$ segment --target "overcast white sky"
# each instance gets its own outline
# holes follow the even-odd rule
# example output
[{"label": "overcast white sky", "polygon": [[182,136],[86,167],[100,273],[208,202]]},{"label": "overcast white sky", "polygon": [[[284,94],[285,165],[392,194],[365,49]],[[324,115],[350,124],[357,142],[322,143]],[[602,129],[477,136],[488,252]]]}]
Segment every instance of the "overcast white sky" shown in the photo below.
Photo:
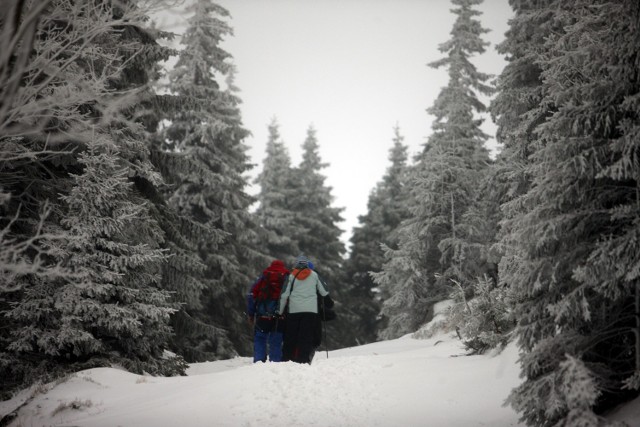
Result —
[{"label": "overcast white sky", "polygon": [[[253,134],[246,140],[255,166],[252,177],[259,172],[265,153],[268,125],[275,116],[278,120],[283,141],[288,145],[294,165],[301,159],[301,147],[310,124],[316,128],[322,159],[331,166],[322,170],[335,198],[334,206],[344,207],[343,240],[347,242],[358,216],[366,213],[368,195],[388,167],[388,151],[392,144],[393,128],[398,123],[413,156],[431,133],[431,117],[426,112],[447,80],[446,70],[433,70],[426,64],[442,57],[437,45],[449,39],[455,16],[449,12],[453,5],[447,0],[214,0],[231,12],[234,35],[225,41],[224,47],[233,57],[238,69],[236,83],[241,91],[243,123]],[[474,60],[480,71],[498,75],[506,62],[495,51],[495,45],[502,41],[512,12],[506,0],[486,0],[481,6],[483,26],[492,31],[484,36],[491,44],[484,55]],[[171,18],[179,20],[169,28],[180,33],[180,23],[186,16],[176,13]],[[485,131],[491,135],[496,131],[492,123],[486,123]]]}]

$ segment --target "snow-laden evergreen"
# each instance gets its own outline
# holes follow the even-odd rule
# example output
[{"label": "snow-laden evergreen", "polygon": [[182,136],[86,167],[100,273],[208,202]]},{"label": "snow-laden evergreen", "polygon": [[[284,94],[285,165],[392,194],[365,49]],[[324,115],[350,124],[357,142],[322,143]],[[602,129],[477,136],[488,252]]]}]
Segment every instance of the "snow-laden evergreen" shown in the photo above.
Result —
[{"label": "snow-laden evergreen", "polygon": [[262,170],[255,182],[261,187],[257,197],[259,204],[255,214],[260,225],[266,234],[262,241],[262,246],[267,254],[274,259],[279,259],[292,266],[295,258],[300,252],[297,240],[297,232],[295,218],[295,213],[292,209],[292,202],[296,195],[296,184],[289,152],[280,137],[278,121],[274,118],[268,127],[269,138],[266,145],[266,155],[262,164]]},{"label": "snow-laden evergreen", "polygon": [[515,297],[514,315],[518,322],[516,333],[523,352],[522,370],[525,381],[511,394],[510,401],[530,425],[598,425],[599,413],[633,393],[638,385],[634,375],[640,365],[636,299],[638,275],[638,177],[636,161],[639,82],[638,78],[637,39],[627,37],[638,32],[638,15],[640,7],[636,1],[602,2],[578,1],[537,5],[539,10],[520,9],[514,25],[553,15],[555,26],[544,42],[536,63],[540,67],[541,95],[540,106],[550,112],[536,126],[535,147],[526,170],[531,178],[531,186],[516,202],[522,207],[509,221],[506,241],[516,248],[505,265],[500,279],[511,284]]},{"label": "snow-laden evergreen", "polygon": [[343,208],[335,207],[331,187],[325,183],[326,177],[322,171],[329,165],[323,161],[319,151],[320,147],[315,129],[309,125],[306,137],[302,145],[302,161],[293,171],[293,186],[295,191],[291,200],[291,207],[294,214],[294,236],[299,250],[312,259],[316,270],[327,285],[333,298],[336,302],[336,310],[342,311],[342,315],[334,321],[325,323],[327,333],[332,339],[327,343],[332,349],[354,344],[350,324],[350,319],[343,295],[345,278],[342,257],[346,250],[344,244],[340,239],[342,232],[338,225],[343,219],[341,215]]},{"label": "snow-laden evergreen", "polygon": [[4,326],[0,334],[0,370],[3,378],[2,390],[83,366],[105,365],[116,361],[135,371],[166,372],[182,370],[162,355],[170,334],[168,318],[173,309],[169,296],[158,288],[160,265],[167,255],[159,250],[164,237],[137,182],[144,181],[153,186],[160,182],[149,160],[142,129],[132,108],[146,93],[143,87],[154,69],[148,65],[166,58],[166,50],[155,43],[155,34],[146,30],[146,12],[132,2],[74,3],[56,0],[48,2],[9,2],[5,13],[13,12],[14,19],[1,19],[2,60],[0,70],[3,94],[0,142],[2,147],[1,192],[6,195],[2,209],[2,252],[14,251],[18,256],[7,265],[13,285],[0,299]]},{"label": "snow-laden evergreen", "polygon": [[[47,354],[58,357],[73,355],[80,358],[116,352],[120,364],[135,371],[159,372],[151,365],[134,363],[161,358],[164,346],[171,332],[168,323],[169,315],[175,310],[168,293],[158,289],[161,267],[167,256],[159,247],[163,235],[157,223],[150,219],[149,208],[127,178],[128,172],[116,155],[116,145],[106,141],[94,141],[79,159],[84,171],[74,178],[74,188],[63,199],[69,206],[68,215],[60,222],[77,238],[70,242],[65,254],[69,259],[69,264],[80,277],[76,280],[51,286],[51,283],[31,288],[23,303],[28,306],[39,304],[37,310],[20,308],[9,312],[8,317],[29,320],[25,330],[14,330],[18,338],[9,349],[19,348],[23,351],[37,351],[39,346]],[[57,316],[43,317],[42,312],[58,312]]]},{"label": "snow-laden evergreen", "polygon": [[348,278],[345,284],[348,288],[347,292],[350,308],[354,312],[356,319],[354,323],[358,344],[375,341],[379,327],[380,294],[384,297],[388,296],[385,289],[377,288],[370,273],[378,273],[384,262],[383,245],[393,248],[397,247],[397,236],[393,233],[403,219],[409,216],[406,197],[406,184],[408,168],[407,162],[408,158],[407,147],[403,141],[399,126],[395,125],[394,130],[393,144],[389,151],[388,159],[390,163],[381,181],[377,183],[368,198],[366,214],[359,217],[359,226],[355,227],[351,239],[351,248],[348,260],[345,265]]},{"label": "snow-laden evergreen", "polygon": [[330,285],[333,280],[337,281],[345,248],[340,239],[342,231],[337,225],[343,220],[341,213],[343,209],[332,206],[334,199],[331,193],[331,188],[325,184],[326,178],[322,171],[329,165],[322,161],[319,151],[319,145],[315,130],[311,125],[307,131],[307,135],[302,145],[303,153],[301,162],[294,172],[296,192],[293,197],[292,208],[295,214],[296,232],[295,236],[300,251],[312,257],[316,266]]},{"label": "snow-laden evergreen", "polygon": [[[182,273],[167,287],[177,292],[186,309],[176,319],[178,350],[189,354],[191,360],[205,360],[215,357],[231,356],[244,346],[248,348],[249,339],[242,323],[242,301],[239,297],[258,270],[257,233],[255,223],[249,214],[248,207],[254,200],[245,193],[247,183],[244,174],[249,168],[246,148],[242,142],[247,132],[242,126],[238,106],[240,102],[233,85],[233,65],[230,61],[231,55],[222,49],[220,43],[233,32],[226,20],[229,16],[227,10],[209,0],[198,0],[187,9],[191,16],[181,42],[184,46],[177,62],[169,77],[169,89],[182,100],[182,104],[168,118],[172,124],[165,130],[164,153],[165,173],[172,185],[167,202],[178,214],[202,226],[196,228],[197,234],[189,233],[186,237],[191,240],[195,250],[185,257],[175,257],[170,270]],[[191,263],[190,258],[197,258],[199,262],[185,269],[185,263]],[[231,83],[225,90],[222,86],[222,81]],[[192,280],[185,280],[185,273],[192,276]]]},{"label": "snow-laden evergreen", "polygon": [[485,32],[476,16],[481,14],[475,8],[482,0],[454,0],[456,20],[451,31],[451,39],[440,45],[440,51],[445,54],[443,58],[430,64],[433,68],[446,67],[449,77],[448,85],[443,88],[429,111],[435,118],[432,126],[433,132],[411,171],[408,185],[410,189],[408,204],[411,216],[401,224],[398,230],[399,249],[387,249],[384,270],[375,276],[376,282],[387,289],[390,295],[383,305],[382,314],[388,318],[388,325],[380,333],[381,338],[394,338],[415,329],[429,317],[430,307],[436,302],[447,297],[452,283],[461,283],[466,290],[477,275],[487,268],[482,259],[477,256],[475,237],[470,234],[467,213],[472,206],[485,170],[490,162],[484,143],[487,137],[480,128],[482,121],[475,116],[487,109],[478,98],[479,94],[489,95],[493,90],[485,82],[489,79],[488,75],[478,72],[469,59],[474,55],[483,53],[487,44],[480,37]]}]

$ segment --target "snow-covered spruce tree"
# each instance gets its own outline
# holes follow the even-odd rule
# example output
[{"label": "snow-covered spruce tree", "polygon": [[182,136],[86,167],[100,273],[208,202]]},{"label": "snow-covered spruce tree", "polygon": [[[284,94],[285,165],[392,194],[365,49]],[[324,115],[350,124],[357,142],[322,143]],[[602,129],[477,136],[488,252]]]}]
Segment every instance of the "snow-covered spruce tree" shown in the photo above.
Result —
[{"label": "snow-covered spruce tree", "polygon": [[[494,244],[488,249],[488,256],[491,262],[500,264],[501,273],[514,261],[519,259],[518,248],[510,238],[510,220],[524,210],[520,199],[530,186],[531,178],[527,169],[536,146],[536,128],[549,114],[549,106],[541,104],[542,94],[541,68],[538,64],[545,38],[558,25],[553,9],[548,7],[556,0],[544,2],[516,1],[510,3],[517,12],[506,35],[506,40],[497,47],[498,51],[507,56],[508,63],[497,80],[498,93],[491,103],[490,110],[498,126],[496,138],[502,145],[502,149],[486,174],[480,194],[480,206],[484,206],[485,217],[490,223],[499,224]],[[500,274],[499,280],[488,284],[496,287],[488,290],[489,300],[496,296],[495,305],[502,306],[502,298],[512,302],[507,275]],[[503,334],[509,333],[516,321],[509,306],[507,310],[509,319],[499,328]],[[465,337],[474,347],[484,346],[486,340],[480,335]],[[461,316],[465,309],[461,303],[456,309]],[[492,337],[496,330],[488,330],[484,336]],[[468,323],[472,328],[462,328],[468,331],[473,329],[473,323]],[[501,207],[499,212],[494,211],[497,205]],[[491,309],[482,313],[492,313]]]},{"label": "snow-covered spruce tree", "polygon": [[[202,294],[205,287],[204,274],[206,267],[199,255],[199,246],[203,241],[213,245],[223,239],[222,234],[184,213],[179,207],[169,202],[184,172],[198,170],[198,165],[187,156],[169,147],[162,128],[159,124],[179,111],[196,108],[196,101],[190,98],[172,94],[159,94],[152,92],[143,101],[141,105],[146,113],[142,118],[148,133],[151,161],[161,173],[164,183],[159,186],[150,185],[147,180],[136,180],[137,186],[142,189],[147,199],[152,202],[151,213],[158,222],[166,237],[160,246],[168,256],[163,265],[160,284],[161,288],[170,292],[174,302],[178,303],[178,309],[171,315],[171,326],[174,332],[170,341],[170,349],[190,362],[207,360],[208,354],[200,349],[200,344],[213,336],[224,336],[224,332],[198,318],[196,314],[202,307]],[[165,72],[160,67],[154,75],[154,84]],[[153,56],[145,56],[150,62],[149,67],[155,65]],[[177,51],[171,50],[172,55],[178,55]]]},{"label": "snow-covered spruce tree", "polygon": [[[68,273],[55,275],[38,273],[21,276],[22,290],[4,297],[3,317],[9,326],[2,330],[0,347],[2,376],[7,387],[83,366],[104,365],[116,361],[136,371],[169,373],[173,369],[161,354],[168,336],[167,317],[172,310],[165,294],[157,289],[157,275],[163,256],[157,249],[162,237],[147,210],[147,205],[129,180],[141,176],[157,182],[157,177],[150,166],[139,127],[132,119],[131,107],[139,98],[140,74],[131,72],[137,57],[145,54],[145,12],[128,2],[95,2],[78,4],[55,0],[48,2],[33,3],[11,2],[17,20],[2,19],[2,43],[13,34],[34,32],[32,41],[21,46],[24,50],[8,51],[9,64],[27,54],[19,71],[3,68],[11,74],[9,86],[15,85],[2,106],[3,146],[20,155],[3,157],[2,189],[11,195],[2,219],[17,218],[9,227],[9,236],[24,235],[43,233],[36,245],[45,247],[46,253],[36,247],[27,253],[42,270]],[[34,219],[41,206],[49,206],[45,220]],[[67,235],[51,244],[51,232]],[[18,23],[20,32],[10,26],[9,22]],[[35,22],[33,29],[23,25]]]},{"label": "snow-covered spruce tree", "polygon": [[[94,102],[97,93],[76,86],[89,79],[70,71],[74,58],[70,51],[67,56],[62,56],[59,44],[63,41],[69,45],[78,44],[86,35],[90,41],[106,30],[104,26],[85,33],[86,28],[79,24],[74,32],[69,29],[44,37],[45,30],[56,21],[51,17],[57,13],[62,14],[60,6],[49,2],[27,3],[11,0],[4,3],[0,15],[0,231],[0,312],[7,308],[7,303],[20,297],[19,291],[35,277],[48,281],[71,276],[71,272],[64,265],[52,263],[52,258],[71,236],[59,226],[61,210],[56,197],[68,188],[67,172],[74,167],[71,153],[76,147],[68,142],[82,128],[73,124],[83,120],[79,113],[74,114],[76,106]],[[4,339],[10,328],[0,328],[0,340]],[[41,69],[49,62],[53,67],[47,74]],[[44,79],[35,84],[40,75]],[[68,133],[63,136],[61,129]]]},{"label": "snow-covered spruce tree", "polygon": [[293,172],[293,186],[295,192],[290,204],[294,217],[293,237],[300,251],[312,259],[319,274],[328,285],[337,306],[336,311],[341,312],[340,318],[327,324],[327,335],[331,337],[328,343],[330,347],[339,348],[353,342],[353,337],[348,330],[346,322],[350,315],[341,307],[342,299],[341,291],[344,280],[343,260],[342,256],[346,250],[340,238],[342,232],[337,224],[342,221],[341,212],[343,208],[332,207],[333,199],[330,187],[325,184],[326,177],[321,173],[328,165],[321,160],[315,128],[309,126],[303,145],[303,152],[301,164]]},{"label": "snow-covered spruce tree", "polygon": [[9,349],[21,352],[42,352],[54,358],[76,359],[81,362],[93,356],[105,357],[108,352],[110,362],[116,362],[135,372],[163,373],[162,369],[156,361],[162,358],[163,349],[170,335],[169,314],[174,311],[168,293],[160,290],[158,286],[161,264],[166,256],[158,247],[163,237],[158,224],[150,218],[148,208],[128,177],[130,170],[118,155],[119,144],[112,142],[109,135],[96,134],[95,140],[90,143],[85,153],[79,155],[79,161],[83,168],[82,173],[74,178],[74,186],[69,194],[62,197],[69,207],[69,212],[61,222],[76,238],[65,248],[68,264],[81,277],[64,283],[39,283],[26,289],[23,303],[8,313],[9,317],[26,323],[25,327],[18,331]]},{"label": "snow-covered spruce tree", "polygon": [[[450,308],[449,327],[457,328],[458,332],[468,349],[474,352],[481,352],[507,343],[515,324],[509,305],[511,294],[509,288],[498,280],[498,266],[504,253],[497,241],[499,225],[502,218],[501,205],[506,199],[507,185],[503,166],[492,162],[481,182],[473,204],[464,215],[463,231],[466,237],[468,270],[483,274],[475,278],[472,289],[462,289],[457,280],[451,280],[455,287],[453,291],[454,299],[458,302]],[[464,300],[472,296],[469,305],[481,307],[470,312]]]},{"label": "snow-covered spruce tree", "polygon": [[[447,322],[449,328],[455,328],[468,349],[474,352],[483,352],[498,345],[505,345],[511,337],[515,321],[511,316],[512,311],[508,307],[511,295],[507,285],[498,281],[498,267],[504,252],[498,241],[499,222],[503,219],[501,205],[509,200],[510,182],[509,174],[505,159],[501,158],[495,162],[491,162],[488,169],[484,172],[472,204],[464,215],[460,230],[465,237],[466,267],[467,272],[475,272],[476,278],[471,278],[472,274],[468,275],[467,287],[463,288],[457,279],[449,279],[454,286],[452,295],[456,303],[449,309]],[[469,306],[481,307],[469,311]]]},{"label": "snow-covered spruce tree", "polygon": [[313,258],[315,264],[329,284],[336,279],[342,265],[342,255],[345,251],[344,244],[340,241],[341,231],[337,224],[343,220],[341,216],[342,208],[332,207],[333,199],[331,188],[325,185],[325,176],[320,172],[329,165],[322,162],[319,152],[319,146],[314,127],[308,127],[307,136],[302,146],[303,150],[302,160],[300,164],[295,170],[295,180],[296,192],[292,201],[292,205],[295,217],[296,233],[295,237],[300,251]]},{"label": "snow-covered spruce tree", "polygon": [[[510,2],[515,13],[504,41],[497,47],[498,51],[506,56],[508,62],[497,81],[497,94],[491,103],[491,112],[498,127],[496,137],[502,145],[502,149],[488,174],[494,191],[502,208],[502,221],[500,225],[499,241],[495,248],[497,253],[502,256],[500,268],[501,273],[519,260],[517,240],[510,239],[511,219],[523,213],[522,197],[530,187],[532,179],[530,175],[531,156],[538,146],[538,137],[537,128],[551,113],[551,106],[542,103],[543,93],[541,70],[539,62],[544,49],[545,40],[551,32],[561,31],[562,23],[554,14],[559,0],[549,0],[538,2],[523,0]],[[501,286],[510,286],[505,276],[501,274]]]},{"label": "snow-covered spruce tree", "polygon": [[257,220],[266,234],[263,240],[264,251],[272,258],[283,260],[287,265],[291,265],[299,252],[297,241],[297,234],[295,226],[295,214],[292,208],[291,203],[297,195],[291,160],[287,149],[280,137],[279,126],[275,118],[268,127],[269,137],[266,147],[266,156],[263,162],[263,167],[255,182],[261,187],[258,197],[259,205],[255,213]]},{"label": "snow-covered spruce tree", "polygon": [[[432,127],[433,131],[412,172],[409,184],[410,189],[409,204],[411,217],[401,224],[399,247],[397,252],[390,250],[384,272],[375,277],[382,287],[390,283],[394,288],[393,296],[384,303],[382,313],[389,318],[389,327],[380,334],[385,338],[391,338],[410,331],[429,317],[429,311],[434,303],[446,297],[451,285],[451,279],[458,281],[466,288],[489,268],[485,260],[478,256],[476,237],[470,234],[466,216],[473,203],[484,172],[490,162],[488,152],[484,146],[487,137],[480,128],[482,121],[473,115],[486,111],[486,107],[478,98],[478,94],[490,95],[493,89],[484,83],[489,79],[488,75],[478,72],[470,60],[473,55],[483,53],[487,44],[480,37],[485,31],[476,17],[482,13],[474,9],[483,0],[452,0],[456,8],[451,10],[457,17],[451,32],[452,39],[440,45],[440,50],[447,56],[430,64],[433,68],[446,67],[450,79],[428,112],[435,117]],[[403,326],[391,318],[400,314],[406,318],[407,312],[412,320]]]},{"label": "snow-covered spruce tree", "polygon": [[433,68],[446,67],[449,75],[448,85],[440,93],[434,104],[428,111],[434,116],[433,132],[428,141],[429,149],[418,165],[417,188],[423,194],[419,216],[423,216],[422,232],[432,238],[441,254],[442,279],[455,278],[464,284],[471,282],[492,267],[487,265],[487,258],[479,253],[477,246],[482,244],[487,233],[476,233],[473,228],[480,220],[473,213],[475,199],[490,159],[484,144],[488,138],[481,129],[482,120],[475,116],[486,111],[486,107],[478,100],[478,94],[488,95],[494,92],[485,82],[489,79],[488,75],[478,72],[470,60],[473,55],[483,53],[488,43],[482,41],[481,36],[485,31],[476,17],[482,14],[472,8],[480,4],[483,0],[453,0],[453,4],[460,7],[452,12],[457,15],[451,34],[452,39],[442,44],[439,49],[447,56],[430,64]]},{"label": "snow-covered spruce tree", "polygon": [[[171,341],[171,349],[191,362],[200,361],[216,358],[211,354],[210,341],[215,341],[217,346],[228,349],[233,347],[222,328],[203,320],[203,294],[207,285],[206,274],[207,268],[201,255],[201,247],[215,248],[225,237],[224,232],[216,228],[205,214],[199,215],[197,206],[192,207],[187,203],[176,203],[175,195],[184,191],[190,182],[201,180],[205,182],[217,182],[220,178],[213,173],[187,145],[180,148],[181,138],[187,138],[185,133],[189,131],[189,123],[176,120],[178,116],[197,111],[204,117],[203,96],[197,97],[183,91],[174,90],[172,94],[166,94],[160,97],[160,102],[152,104],[156,113],[156,119],[150,130],[158,129],[151,137],[151,153],[153,162],[161,172],[166,184],[160,190],[161,194],[153,197],[155,212],[166,235],[163,247],[170,253],[162,273],[162,287],[172,293],[181,307],[170,319],[175,333]],[[184,68],[174,70],[170,79],[189,71],[185,65],[185,56],[190,54],[187,49],[176,53],[180,56],[177,63]],[[174,121],[168,129],[157,126],[162,119]],[[194,196],[198,197],[198,189],[193,187]],[[193,33],[193,26],[188,29]],[[209,65],[202,62],[202,67]],[[187,36],[182,39],[183,45]],[[173,90],[173,79],[170,86]]]},{"label": "snow-covered spruce tree", "polygon": [[253,200],[245,191],[247,184],[244,174],[250,167],[243,140],[248,133],[242,126],[238,105],[240,101],[234,92],[233,85],[223,90],[220,82],[226,80],[232,71],[231,56],[219,46],[224,37],[231,34],[232,30],[226,21],[229,17],[228,11],[209,0],[197,0],[188,10],[193,14],[181,42],[184,46],[174,69],[170,74],[170,89],[174,94],[183,98],[188,107],[176,111],[169,118],[171,124],[166,131],[165,150],[181,158],[180,169],[171,171],[174,188],[168,202],[180,215],[192,219],[206,227],[209,231],[197,243],[199,261],[207,267],[203,275],[202,308],[190,298],[190,316],[216,328],[204,329],[190,344],[198,343],[198,353],[207,358],[221,358],[248,351],[251,342],[241,317],[244,307],[243,294],[264,260],[255,249],[258,242],[256,225],[248,210]]},{"label": "snow-covered spruce tree", "polygon": [[[516,294],[515,316],[518,320],[517,335],[522,351],[522,373],[525,381],[511,393],[509,401],[529,425],[544,426],[567,425],[601,425],[600,413],[628,397],[637,395],[640,362],[637,315],[638,258],[640,254],[638,235],[639,202],[638,191],[638,146],[640,81],[638,77],[638,19],[640,7],[636,1],[575,1],[542,6],[546,14],[553,12],[559,28],[547,38],[538,63],[542,71],[543,105],[550,107],[552,113],[536,129],[536,147],[527,170],[532,178],[530,189],[520,200],[522,212],[509,221],[510,242],[518,248],[518,259],[512,259],[501,274]],[[539,12],[516,15],[520,21],[536,16]]]},{"label": "snow-covered spruce tree", "polygon": [[344,286],[348,286],[347,296],[357,320],[354,336],[361,343],[376,341],[379,326],[380,297],[377,293],[387,294],[385,289],[373,290],[376,286],[369,272],[379,272],[384,262],[384,254],[381,244],[394,248],[397,248],[397,238],[393,233],[403,219],[408,217],[405,186],[407,170],[407,146],[403,144],[403,138],[397,125],[394,129],[393,145],[389,151],[390,165],[382,179],[370,193],[367,206],[368,210],[366,214],[358,218],[360,225],[354,229],[351,241],[352,245],[349,258],[345,264],[345,268],[348,279]]},{"label": "snow-covered spruce tree", "polygon": [[385,260],[383,270],[377,273],[371,273],[374,282],[390,296],[383,301],[381,313],[386,323],[383,329],[378,331],[378,338],[383,340],[396,338],[414,331],[427,320],[428,313],[425,301],[432,304],[439,300],[428,301],[426,293],[419,259],[415,258],[414,250],[422,247],[416,235],[411,234],[410,219],[402,221],[395,233],[398,239],[398,248],[394,249],[383,245]]}]

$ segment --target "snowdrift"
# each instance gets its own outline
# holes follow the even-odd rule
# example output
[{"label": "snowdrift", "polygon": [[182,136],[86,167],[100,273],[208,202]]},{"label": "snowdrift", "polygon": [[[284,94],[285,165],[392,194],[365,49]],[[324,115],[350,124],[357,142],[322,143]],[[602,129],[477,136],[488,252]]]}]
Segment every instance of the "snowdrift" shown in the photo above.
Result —
[{"label": "snowdrift", "polygon": [[[113,427],[236,426],[276,427],[291,426],[404,426],[460,427],[483,426],[499,427],[520,426],[517,414],[503,403],[509,392],[518,383],[517,348],[512,344],[499,354],[464,356],[461,344],[449,334],[438,334],[430,338],[421,340],[406,336],[400,339],[329,352],[318,353],[311,366],[291,363],[252,363],[249,357],[191,365],[186,377],[167,378],[135,375],[118,369],[104,368],[81,371],[60,382],[43,388],[17,412],[9,427],[59,426]],[[612,414],[611,419],[626,420],[630,426],[640,426],[640,403],[631,403]],[[0,404],[0,416],[4,416],[26,401],[33,389]]]},{"label": "snowdrift", "polygon": [[[446,335],[439,335],[427,340],[418,340],[410,337],[330,352],[328,360],[325,352],[317,353],[312,366],[290,363],[252,364],[249,357],[191,365],[187,376],[170,378],[141,376],[110,368],[91,369],[79,372],[60,383],[51,385],[22,408],[10,426],[129,426],[133,427],[214,426],[395,426],[400,425],[461,426],[518,426],[517,414],[502,405],[510,389],[518,382],[517,351],[512,345],[499,355],[464,356],[459,342]],[[0,404],[0,414],[5,415],[27,398],[26,392],[21,396]]]}]

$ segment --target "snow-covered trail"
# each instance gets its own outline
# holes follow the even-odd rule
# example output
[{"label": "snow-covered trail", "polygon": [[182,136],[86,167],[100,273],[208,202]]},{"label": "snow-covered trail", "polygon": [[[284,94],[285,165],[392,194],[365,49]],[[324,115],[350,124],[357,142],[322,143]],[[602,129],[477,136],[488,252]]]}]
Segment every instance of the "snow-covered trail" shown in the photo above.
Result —
[{"label": "snow-covered trail", "polygon": [[[161,378],[135,375],[115,369],[103,368],[83,371],[36,398],[21,410],[11,426],[163,427],[186,426],[409,426],[460,427],[483,426],[519,426],[517,413],[502,405],[509,392],[518,382],[517,352],[513,344],[499,355],[461,356],[462,348],[458,340],[442,335],[433,339],[417,340],[409,337],[331,352],[328,360],[324,352],[318,353],[312,366],[289,363],[252,364],[250,359],[243,358],[192,365],[187,377]],[[7,402],[1,402],[0,414],[9,407]]]}]

